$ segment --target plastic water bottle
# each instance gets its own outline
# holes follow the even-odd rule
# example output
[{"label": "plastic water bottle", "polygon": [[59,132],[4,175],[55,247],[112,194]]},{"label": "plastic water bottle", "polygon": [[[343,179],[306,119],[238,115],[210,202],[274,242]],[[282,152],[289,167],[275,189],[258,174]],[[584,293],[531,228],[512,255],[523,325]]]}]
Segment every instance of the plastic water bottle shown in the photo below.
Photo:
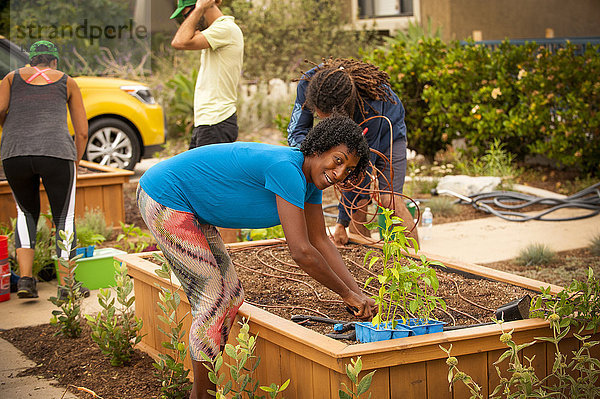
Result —
[{"label": "plastic water bottle", "polygon": [[422,215],[423,238],[425,240],[429,240],[432,238],[431,231],[432,233],[433,219],[433,215],[429,207],[426,207],[425,210]]}]

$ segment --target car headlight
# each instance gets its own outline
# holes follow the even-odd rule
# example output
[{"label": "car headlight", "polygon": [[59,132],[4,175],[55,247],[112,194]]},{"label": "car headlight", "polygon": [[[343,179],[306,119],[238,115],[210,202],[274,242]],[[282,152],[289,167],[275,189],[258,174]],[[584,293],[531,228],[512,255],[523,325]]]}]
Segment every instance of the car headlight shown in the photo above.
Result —
[{"label": "car headlight", "polygon": [[121,86],[120,89],[126,92],[144,103],[149,104],[155,104],[156,102],[150,91],[148,87],[140,85],[133,85],[131,86]]}]

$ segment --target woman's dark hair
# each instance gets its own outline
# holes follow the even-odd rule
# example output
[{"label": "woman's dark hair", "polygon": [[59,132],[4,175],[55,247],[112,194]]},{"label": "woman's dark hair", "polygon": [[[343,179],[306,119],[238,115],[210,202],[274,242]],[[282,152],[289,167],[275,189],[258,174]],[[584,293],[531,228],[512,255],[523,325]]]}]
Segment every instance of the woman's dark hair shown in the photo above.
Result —
[{"label": "woman's dark hair", "polygon": [[309,82],[306,92],[306,100],[305,105],[314,112],[317,109],[327,114],[338,112],[353,117],[354,111],[357,104],[364,120],[366,112],[364,103],[366,99],[395,102],[390,93],[390,86],[389,77],[386,72],[380,70],[377,66],[356,60],[348,59],[328,59],[318,66],[315,74],[311,77],[305,77]]},{"label": "woman's dark hair", "polygon": [[300,149],[305,156],[318,155],[322,154],[334,147],[341,145],[345,145],[351,153],[355,153],[359,158],[359,162],[353,172],[346,179],[352,181],[361,179],[369,163],[369,158],[370,152],[368,144],[362,133],[363,129],[350,118],[339,114],[336,114],[321,121],[311,129],[305,139],[302,143]]},{"label": "woman's dark hair", "polygon": [[31,66],[35,66],[41,64],[45,65],[49,65],[51,61],[56,60],[57,58],[51,55],[47,54],[39,54],[41,55],[37,55],[32,58],[31,57],[30,64]]}]

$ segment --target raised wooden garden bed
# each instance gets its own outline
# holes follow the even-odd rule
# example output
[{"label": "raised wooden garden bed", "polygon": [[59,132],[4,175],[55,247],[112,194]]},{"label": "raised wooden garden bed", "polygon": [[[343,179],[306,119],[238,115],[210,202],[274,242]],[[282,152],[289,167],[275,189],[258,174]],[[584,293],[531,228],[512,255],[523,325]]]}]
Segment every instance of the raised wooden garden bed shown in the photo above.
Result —
[{"label": "raised wooden garden bed", "polygon": [[[130,177],[134,172],[97,164],[86,161],[81,161],[80,166],[88,169],[90,173],[77,174],[76,202],[75,217],[82,217],[87,210],[98,209],[104,214],[107,226],[120,227],[120,222],[125,220],[125,214],[123,194],[123,184],[128,182]],[[3,179],[0,183],[0,224],[10,225],[10,218],[16,218],[17,213],[13,195],[7,181]],[[41,202],[41,212],[49,212],[49,205],[43,184],[40,184]]]},{"label": "raised wooden garden bed", "polygon": [[[464,398],[469,396],[465,388],[458,383],[452,392],[448,390],[446,355],[439,347],[453,345],[452,354],[458,358],[460,368],[482,385],[484,397],[498,384],[498,377],[493,364],[507,347],[499,341],[501,330],[498,325],[488,325],[438,333],[363,344],[348,344],[332,339],[261,309],[245,303],[240,309],[238,317],[250,318],[250,332],[258,335],[256,354],[262,359],[256,376],[262,385],[280,384],[290,377],[290,384],[285,393],[285,398],[337,398],[342,382],[350,384],[345,374],[345,365],[350,363],[350,359],[361,356],[365,373],[377,369],[370,390],[373,398],[415,398],[424,399]],[[143,338],[140,347],[152,355],[165,351],[161,344],[165,337],[157,328],[161,323],[156,316],[162,313],[157,305],[159,290],[156,283],[171,289],[177,288],[177,281],[173,286],[166,280],[157,277],[154,271],[158,266],[149,260],[152,253],[123,255],[115,257],[128,265],[130,275],[134,278],[137,315],[144,320]],[[541,286],[550,286],[552,292],[559,292],[561,287],[476,265],[455,262],[428,255],[431,260],[439,260],[449,268],[538,291]],[[536,337],[551,335],[548,323],[538,318],[504,323],[505,331],[514,330],[513,337],[518,344],[531,341]],[[545,376],[554,361],[553,347],[549,344],[541,342],[523,350],[523,356],[535,357],[533,365],[540,376]],[[574,337],[562,340],[563,353],[570,353],[579,343]],[[189,304],[183,292],[179,317],[189,312]],[[229,244],[230,248],[245,246],[264,245],[264,242]],[[190,315],[185,319],[185,330],[190,331]],[[230,337],[232,344],[237,332],[235,328]],[[186,366],[191,366],[188,358]]]}]

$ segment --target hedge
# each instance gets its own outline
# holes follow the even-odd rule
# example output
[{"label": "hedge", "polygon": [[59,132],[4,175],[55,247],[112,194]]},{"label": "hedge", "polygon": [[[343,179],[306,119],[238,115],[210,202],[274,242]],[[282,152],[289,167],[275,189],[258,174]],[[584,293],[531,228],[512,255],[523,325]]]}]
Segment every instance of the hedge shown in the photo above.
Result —
[{"label": "hedge", "polygon": [[500,138],[506,149],[522,159],[527,155],[541,154],[561,165],[576,168],[579,172],[599,175],[600,145],[600,46],[588,46],[584,54],[576,55],[577,48],[571,44],[553,53],[533,42],[520,46],[515,46],[506,41],[493,50],[471,42],[464,46],[454,42],[447,44],[436,38],[425,38],[414,43],[394,42],[365,56],[365,60],[379,66],[389,74],[392,87],[402,100],[406,109],[406,121],[409,132],[409,145],[420,153],[432,158],[438,151],[444,150],[453,139],[464,138],[470,147],[469,155],[481,156],[496,138]]}]

